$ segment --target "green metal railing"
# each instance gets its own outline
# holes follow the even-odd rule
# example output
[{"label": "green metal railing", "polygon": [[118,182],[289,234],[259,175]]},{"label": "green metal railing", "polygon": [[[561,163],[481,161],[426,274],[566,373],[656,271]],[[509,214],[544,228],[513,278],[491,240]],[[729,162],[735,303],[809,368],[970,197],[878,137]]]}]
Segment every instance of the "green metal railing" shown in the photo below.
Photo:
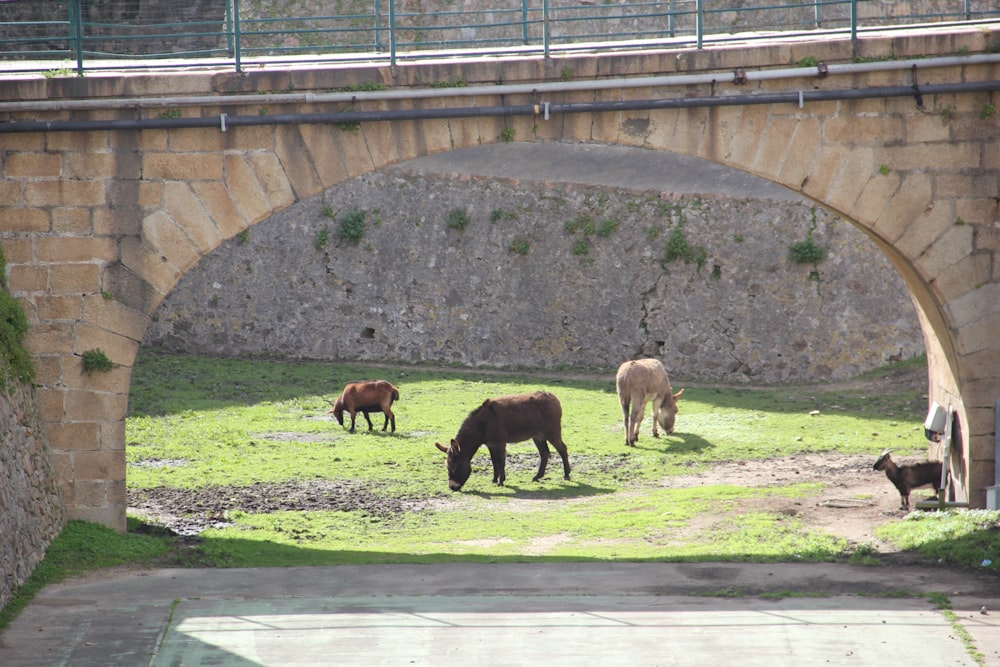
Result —
[{"label": "green metal railing", "polygon": [[322,13],[334,3],[313,2],[320,9],[313,15],[281,17],[276,0],[161,0],[155,3],[129,0],[0,0],[0,72],[96,71],[114,69],[198,66],[243,68],[277,63],[385,62],[467,54],[549,54],[587,49],[646,48],[703,48],[708,45],[796,36],[847,36],[856,42],[866,31],[906,28],[918,24],[980,23],[1000,29],[1000,7],[995,0],[913,0],[905,3],[888,0],[809,0],[782,3],[775,0],[752,0],[735,5],[734,0],[676,0],[598,4],[555,4],[548,0],[484,0],[474,9],[459,10],[443,0],[434,11],[408,12],[401,0],[356,0],[336,4],[350,9],[337,14]]}]

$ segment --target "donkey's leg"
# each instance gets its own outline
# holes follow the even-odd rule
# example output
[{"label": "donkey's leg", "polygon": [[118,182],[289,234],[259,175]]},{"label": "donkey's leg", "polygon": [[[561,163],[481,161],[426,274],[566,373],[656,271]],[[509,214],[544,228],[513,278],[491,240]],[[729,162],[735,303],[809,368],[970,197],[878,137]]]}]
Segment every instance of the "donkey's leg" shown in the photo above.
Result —
[{"label": "donkey's leg", "polygon": [[652,422],[652,435],[655,439],[659,437],[658,428],[658,423],[660,414],[661,398],[663,397],[655,396],[654,397],[651,404]]},{"label": "donkey's leg", "polygon": [[639,433],[645,407],[643,402],[639,401],[632,403],[632,408],[630,414],[630,425],[629,442],[630,446],[634,446],[639,437]]},{"label": "donkey's leg", "polygon": [[505,481],[506,443],[494,444],[487,443],[493,467],[494,476],[493,481],[497,486],[503,486]]},{"label": "donkey's leg", "polygon": [[630,406],[628,398],[621,399],[621,406],[623,414],[623,418],[625,433],[625,442],[626,446],[631,446],[631,429],[630,410]]},{"label": "donkey's leg", "polygon": [[538,472],[532,481],[538,481],[544,477],[550,453],[544,434],[533,438],[533,440],[539,453],[540,458]]},{"label": "donkey's leg", "polygon": [[560,455],[562,459],[564,471],[564,480],[570,480],[570,471],[571,469],[568,457],[568,451],[566,446],[561,437],[561,430],[558,432],[551,434],[548,440]]}]

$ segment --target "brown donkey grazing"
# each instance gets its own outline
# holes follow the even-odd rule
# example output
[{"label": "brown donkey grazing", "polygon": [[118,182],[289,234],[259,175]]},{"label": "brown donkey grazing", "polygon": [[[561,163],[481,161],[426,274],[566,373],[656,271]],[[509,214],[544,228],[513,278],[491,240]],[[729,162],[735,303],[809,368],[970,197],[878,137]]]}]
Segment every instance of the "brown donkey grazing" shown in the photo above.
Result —
[{"label": "brown donkey grazing", "polygon": [[565,479],[570,480],[570,468],[567,449],[561,437],[561,403],[552,393],[539,391],[534,393],[506,396],[489,399],[469,414],[448,446],[435,442],[436,447],[447,455],[448,484],[452,491],[460,490],[471,474],[471,458],[484,443],[488,448],[493,466],[493,483],[502,486],[505,480],[506,444],[533,439],[540,457],[539,467],[533,481],[538,481],[544,477],[550,454],[547,442],[551,444],[562,458]]},{"label": "brown donkey grazing", "polygon": [[340,425],[344,425],[343,414],[345,410],[350,414],[351,421],[350,432],[354,434],[356,416],[359,412],[363,414],[371,432],[373,425],[368,413],[375,412],[382,412],[386,417],[381,431],[385,431],[391,421],[392,432],[395,433],[395,417],[391,407],[392,403],[400,398],[399,391],[395,386],[385,380],[371,380],[350,383],[346,385],[341,394],[335,402],[331,402],[332,408],[328,413],[332,413]]},{"label": "brown donkey grazing", "polygon": [[658,423],[668,435],[673,432],[676,415],[678,411],[677,401],[683,395],[683,388],[674,395],[666,370],[660,361],[655,359],[642,359],[623,362],[616,375],[616,388],[624,417],[625,433],[625,445],[635,447],[644,413],[646,403],[651,401],[653,418],[652,431],[653,437],[658,437]]}]

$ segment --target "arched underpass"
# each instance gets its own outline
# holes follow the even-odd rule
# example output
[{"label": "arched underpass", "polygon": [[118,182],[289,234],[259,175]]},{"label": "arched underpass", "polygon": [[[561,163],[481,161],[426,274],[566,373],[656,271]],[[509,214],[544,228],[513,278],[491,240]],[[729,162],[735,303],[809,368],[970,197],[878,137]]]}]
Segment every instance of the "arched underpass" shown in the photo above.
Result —
[{"label": "arched underpass", "polygon": [[[800,196],[764,180],[702,160],[620,146],[550,143],[485,145],[412,160],[346,182],[281,211],[206,256],[182,278],[157,311],[142,346],[169,352],[250,358],[364,360],[401,386],[401,435],[413,430],[405,416],[414,386],[398,374],[412,363],[470,366],[469,379],[488,381],[496,368],[573,369],[578,373],[603,367],[608,382],[618,362],[645,352],[665,360],[675,380],[765,385],[839,382],[892,360],[922,354],[923,343],[911,301],[895,270],[864,234]],[[278,511],[271,498],[282,497],[281,509],[323,509],[364,506],[366,494],[351,489],[349,502],[335,492],[345,481],[305,480],[245,488],[133,489],[129,509],[181,531],[199,530],[234,508],[247,513]],[[831,494],[883,495],[892,486],[870,466],[886,441],[908,449],[924,437],[912,431],[907,440],[870,438],[868,456],[808,455],[790,459],[712,465],[714,475],[672,479],[670,485],[818,481],[836,477]],[[279,433],[253,439],[303,439],[321,448],[371,447],[369,439],[345,437],[333,423],[331,434]],[[836,531],[859,543],[868,538],[881,511],[840,511]],[[704,263],[662,260],[668,237],[674,229],[684,229],[691,246],[712,248]],[[790,245],[814,233],[826,258],[800,266],[790,258]],[[338,221],[352,211],[365,211],[368,224],[360,240],[337,239]],[[606,235],[591,231],[585,255],[573,252],[582,220],[616,224]],[[184,462],[156,461],[140,441],[129,455],[139,465],[180,465]],[[465,210],[470,219],[462,230],[448,228],[449,212]],[[527,285],[535,297],[523,306],[502,306]],[[327,390],[333,398],[344,378],[331,374]],[[523,253],[510,249],[517,238],[531,239]],[[740,352],[718,353],[720,339],[727,348],[740,340]],[[428,448],[425,464],[438,468],[436,452]],[[321,402],[304,419],[322,419]],[[441,405],[441,412],[460,417],[451,405]],[[728,333],[718,329],[719,319],[731,323]],[[737,355],[760,361],[731,363]],[[336,466],[323,473],[338,477]]]},{"label": "arched underpass", "polygon": [[[37,364],[37,393],[57,478],[71,516],[124,527],[124,422],[132,362],[157,307],[198,259],[259,222],[338,183],[423,155],[502,141],[579,141],[632,146],[699,157],[758,175],[804,195],[863,229],[893,264],[913,297],[929,357],[929,400],[954,408],[960,428],[955,467],[958,495],[981,507],[994,480],[994,402],[998,393],[997,293],[997,116],[989,110],[996,66],[982,34],[973,30],[948,35],[873,37],[860,41],[859,51],[871,57],[893,53],[893,62],[853,64],[819,79],[815,68],[754,80],[751,71],[782,68],[818,51],[831,63],[852,61],[856,54],[848,43],[776,45],[707,53],[576,55],[551,63],[538,60],[304,71],[129,77],[127,93],[146,98],[199,93],[187,117],[136,127],[134,110],[115,107],[122,88],[112,80],[92,79],[39,86],[34,81],[11,84],[13,95],[23,102],[67,95],[107,101],[108,109],[61,127],[62,110],[20,110],[18,118],[43,120],[41,126],[18,124],[4,155],[4,183],[15,196],[2,213],[10,289],[24,303],[32,325],[27,342]],[[437,91],[438,100],[409,100],[421,107],[420,118],[382,121],[378,115],[286,124],[275,122],[309,105],[297,97],[270,96],[269,117],[245,108],[246,126],[206,127],[202,121],[228,105],[228,91],[327,90],[376,79],[396,89],[458,78],[471,84],[558,82],[567,67],[579,75],[572,89],[547,91],[543,97],[568,103],[542,116],[539,95],[496,88]],[[588,79],[604,83],[620,74],[668,74],[743,69],[753,53],[749,79],[698,80],[585,90],[578,84]],[[102,348],[120,368],[98,378],[82,372],[82,352]],[[409,104],[359,92],[355,108],[393,111]],[[711,98],[722,95],[743,103],[719,105]],[[798,94],[805,84],[823,95]],[[968,57],[927,58],[959,51]],[[106,117],[129,118],[120,128]]]}]

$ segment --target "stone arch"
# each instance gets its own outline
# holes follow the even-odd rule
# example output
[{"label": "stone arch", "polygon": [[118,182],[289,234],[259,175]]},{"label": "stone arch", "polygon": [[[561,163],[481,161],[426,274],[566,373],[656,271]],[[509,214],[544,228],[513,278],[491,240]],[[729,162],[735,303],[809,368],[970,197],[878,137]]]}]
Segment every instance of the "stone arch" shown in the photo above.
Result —
[{"label": "stone arch", "polygon": [[[838,212],[868,234],[896,266],[910,290],[923,327],[930,368],[929,399],[955,408],[963,436],[960,487],[973,506],[983,506],[993,471],[993,402],[999,387],[1000,345],[993,333],[999,324],[1000,282],[995,265],[999,249],[996,193],[1000,184],[997,120],[981,116],[982,95],[964,94],[944,99],[949,114],[930,113],[907,98],[815,102],[804,106],[780,104],[565,114],[546,121],[528,115],[376,122],[350,127],[309,124],[230,128],[94,132],[83,135],[56,134],[23,140],[26,158],[6,163],[6,176],[24,174],[21,193],[27,213],[7,227],[24,236],[4,245],[12,265],[9,284],[24,299],[34,325],[29,341],[38,369],[38,397],[62,490],[72,516],[124,528],[124,426],[131,366],[151,315],[184,272],[221,243],[285,207],[344,180],[401,161],[446,150],[505,140],[580,141],[634,146],[704,158],[771,180]],[[79,355],[91,348],[102,348],[120,367],[107,375],[83,374]],[[52,167],[51,155],[89,155],[85,167]],[[127,165],[107,166],[99,157],[127,152]],[[64,205],[44,219],[32,213],[53,201]],[[877,85],[878,73],[856,85]],[[492,72],[474,80],[498,80]],[[616,97],[623,93],[590,93]]]}]

